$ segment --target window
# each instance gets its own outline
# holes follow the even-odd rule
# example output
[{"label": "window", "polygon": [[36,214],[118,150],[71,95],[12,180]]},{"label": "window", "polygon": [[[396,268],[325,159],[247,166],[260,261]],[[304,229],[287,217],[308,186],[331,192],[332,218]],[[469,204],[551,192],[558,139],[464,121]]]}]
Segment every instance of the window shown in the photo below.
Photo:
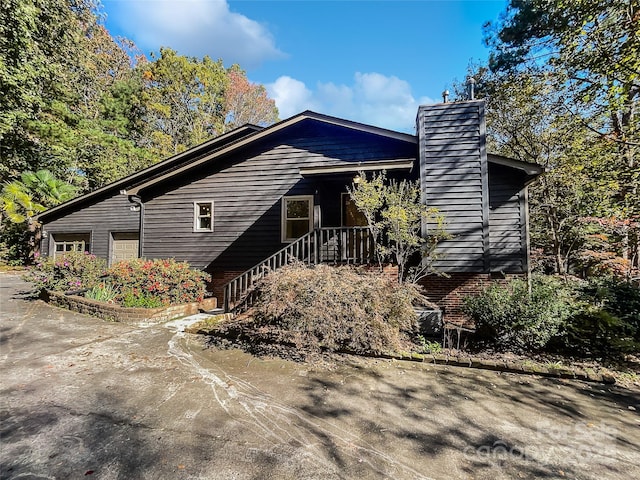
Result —
[{"label": "window", "polygon": [[291,196],[289,197],[283,197],[282,204],[282,242],[289,242],[301,237],[312,230],[313,226],[313,196]]},{"label": "window", "polygon": [[204,202],[194,202],[194,232],[213,232],[213,217],[214,205],[213,201],[208,201]]},{"label": "window", "polygon": [[63,255],[64,253],[73,251],[78,252],[90,252],[90,234],[57,234],[53,235],[54,244],[53,253],[54,258],[57,256]]}]

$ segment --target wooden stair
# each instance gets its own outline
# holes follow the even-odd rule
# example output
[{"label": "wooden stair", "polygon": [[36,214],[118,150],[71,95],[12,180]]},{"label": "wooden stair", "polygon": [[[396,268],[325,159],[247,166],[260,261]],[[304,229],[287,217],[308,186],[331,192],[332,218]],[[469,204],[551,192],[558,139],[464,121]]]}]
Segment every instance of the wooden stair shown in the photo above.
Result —
[{"label": "wooden stair", "polygon": [[327,227],[313,230],[249,269],[225,284],[223,306],[225,313],[238,313],[252,305],[255,300],[255,288],[258,282],[269,273],[285,266],[296,260],[312,266],[321,263],[362,265],[375,263],[375,244],[373,236],[367,227]]}]

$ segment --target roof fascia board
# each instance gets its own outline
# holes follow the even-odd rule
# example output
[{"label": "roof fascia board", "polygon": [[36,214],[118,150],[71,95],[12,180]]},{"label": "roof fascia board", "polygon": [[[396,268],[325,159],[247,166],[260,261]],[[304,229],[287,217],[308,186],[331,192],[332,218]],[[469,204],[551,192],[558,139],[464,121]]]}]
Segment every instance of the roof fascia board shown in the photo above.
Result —
[{"label": "roof fascia board", "polygon": [[[115,190],[120,188],[120,194],[129,194],[126,190],[120,187],[125,187],[145,176],[161,170],[190,155],[195,154],[199,151],[223,141],[231,136],[238,134],[243,130],[252,130],[257,133],[265,128],[251,124],[246,124],[203,143],[175,155],[128,176],[122,178],[86,194],[70,200],[39,214],[34,217],[37,221],[41,217],[45,217],[74,205],[98,196],[111,190]],[[250,132],[246,135],[252,135]]]},{"label": "roof fascia board", "polygon": [[243,138],[229,145],[207,155],[196,161],[176,169],[166,174],[140,184],[133,188],[128,193],[133,195],[137,195],[143,190],[153,185],[161,182],[175,175],[178,175],[235,150],[273,134],[307,119],[312,119],[331,124],[397,139],[413,143],[417,143],[417,137],[411,135],[341,119],[334,117],[327,116],[310,111],[306,111],[284,120],[252,135]]},{"label": "roof fascia board", "polygon": [[532,176],[537,176],[545,172],[545,168],[537,164],[522,161],[498,155],[492,154],[488,154],[487,158],[489,162],[500,165],[524,171],[527,175]]},{"label": "roof fascia board", "polygon": [[300,175],[306,176],[341,173],[355,173],[361,171],[394,170],[407,170],[411,171],[415,163],[415,159],[396,159],[390,160],[371,161],[354,163],[344,165],[321,167],[300,168]]},{"label": "roof fascia board", "polygon": [[307,118],[311,118],[335,125],[369,133],[380,135],[412,143],[417,143],[417,137],[414,135],[365,124],[353,121],[330,116],[307,110],[301,114]]}]

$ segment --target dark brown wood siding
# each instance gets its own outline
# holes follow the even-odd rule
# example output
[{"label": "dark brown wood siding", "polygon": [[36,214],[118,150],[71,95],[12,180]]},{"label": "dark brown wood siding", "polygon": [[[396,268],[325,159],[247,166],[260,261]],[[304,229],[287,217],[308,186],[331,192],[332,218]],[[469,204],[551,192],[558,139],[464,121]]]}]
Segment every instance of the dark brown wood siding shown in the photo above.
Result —
[{"label": "dark brown wood siding", "polygon": [[[182,177],[169,179],[165,184],[153,186],[153,190],[141,192],[145,205],[143,253],[146,258],[174,257],[188,262],[196,267],[211,270],[241,270],[251,267],[284,246],[281,240],[281,198],[286,195],[314,195],[314,204],[328,205],[323,213],[324,226],[339,221],[340,192],[344,190],[344,183],[318,177],[303,178],[298,171],[302,167],[314,167],[393,158],[415,158],[417,147],[414,143],[321,123],[314,120],[304,120],[280,134],[271,136],[229,156],[213,160],[198,170],[185,173]],[[214,232],[193,232],[194,201],[214,201]]]},{"label": "dark brown wood siding", "polygon": [[491,263],[491,271],[496,272],[500,271],[510,273],[523,273],[527,271],[527,241],[525,189],[524,185],[525,177],[523,173],[517,170],[497,165],[489,164],[490,231]]},{"label": "dark brown wood siding", "polygon": [[[489,270],[488,193],[488,177],[485,141],[484,104],[481,100],[419,107],[418,116],[418,132],[420,155],[421,188],[427,205],[438,208],[446,218],[446,229],[454,238],[442,242],[436,251],[440,257],[434,266],[443,272],[484,272]],[[427,225],[425,229],[433,228],[433,225]]]},{"label": "dark brown wood siding", "polygon": [[74,210],[58,218],[48,219],[43,225],[43,230],[47,232],[47,238],[44,238],[41,247],[43,255],[48,255],[55,234],[70,233],[91,233],[91,253],[108,260],[109,255],[110,237],[111,232],[139,232],[139,212],[130,211],[131,204],[126,195],[116,194],[105,198],[96,198],[89,204],[78,205]]}]

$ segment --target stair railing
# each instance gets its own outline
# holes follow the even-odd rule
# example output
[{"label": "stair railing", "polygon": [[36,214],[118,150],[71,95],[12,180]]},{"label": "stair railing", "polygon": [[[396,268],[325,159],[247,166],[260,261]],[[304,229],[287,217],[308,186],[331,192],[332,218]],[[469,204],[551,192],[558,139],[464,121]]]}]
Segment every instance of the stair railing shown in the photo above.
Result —
[{"label": "stair railing", "polygon": [[367,227],[326,227],[311,231],[231,280],[224,287],[224,306],[225,312],[236,313],[252,305],[255,300],[255,285],[270,272],[279,269],[295,260],[311,265],[322,263],[339,264],[351,264],[358,265],[375,263],[375,243],[373,237]]}]

